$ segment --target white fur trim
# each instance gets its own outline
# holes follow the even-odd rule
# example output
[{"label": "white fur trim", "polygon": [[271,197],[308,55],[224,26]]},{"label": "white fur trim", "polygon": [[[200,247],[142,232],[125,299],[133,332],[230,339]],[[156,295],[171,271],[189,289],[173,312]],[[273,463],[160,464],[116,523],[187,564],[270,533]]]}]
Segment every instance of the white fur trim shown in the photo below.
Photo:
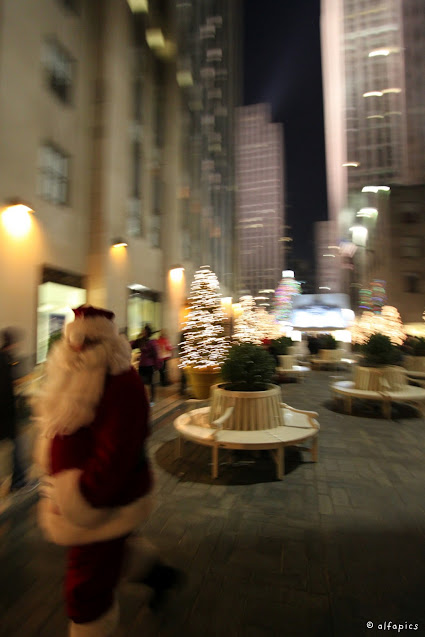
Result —
[{"label": "white fur trim", "polygon": [[70,469],[59,473],[49,477],[49,480],[52,485],[52,498],[59,508],[62,515],[69,521],[74,524],[87,528],[95,528],[104,522],[112,516],[115,510],[113,509],[95,508],[85,499],[80,490],[79,481],[83,471],[79,469]]},{"label": "white fur trim", "polygon": [[52,500],[45,498],[41,498],[38,504],[38,520],[41,528],[49,541],[62,546],[78,546],[117,538],[132,532],[149,516],[152,510],[152,497],[148,495],[128,505],[111,510],[111,514],[109,519],[95,528],[85,528],[72,523],[63,516]]},{"label": "white fur trim", "polygon": [[115,601],[112,607],[107,612],[97,619],[93,621],[81,624],[77,624],[73,622],[70,623],[69,637],[109,637],[113,635],[117,628],[119,623],[119,607],[117,602]]}]

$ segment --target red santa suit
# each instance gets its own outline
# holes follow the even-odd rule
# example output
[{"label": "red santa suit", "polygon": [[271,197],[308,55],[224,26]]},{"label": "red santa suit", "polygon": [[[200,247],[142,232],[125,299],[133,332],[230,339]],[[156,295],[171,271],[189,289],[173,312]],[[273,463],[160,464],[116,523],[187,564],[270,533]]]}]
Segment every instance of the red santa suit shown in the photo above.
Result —
[{"label": "red santa suit", "polygon": [[38,447],[38,459],[46,474],[39,506],[39,523],[48,539],[58,544],[69,547],[65,583],[65,596],[71,637],[84,636],[104,637],[112,634],[118,621],[118,613],[114,598],[114,591],[120,578],[128,537],[149,514],[152,477],[145,451],[145,442],[148,435],[148,404],[144,386],[137,373],[131,366],[131,347],[124,337],[119,336],[112,313],[86,306],[75,310],[76,320],[65,327],[64,337],[53,348],[47,363],[46,378],[36,410],[42,433]]}]

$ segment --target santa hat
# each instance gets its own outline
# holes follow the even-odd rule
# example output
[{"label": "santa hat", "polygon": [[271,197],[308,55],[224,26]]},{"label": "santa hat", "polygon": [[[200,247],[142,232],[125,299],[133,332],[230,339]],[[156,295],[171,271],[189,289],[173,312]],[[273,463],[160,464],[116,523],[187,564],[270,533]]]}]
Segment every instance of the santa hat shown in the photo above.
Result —
[{"label": "santa hat", "polygon": [[85,342],[89,341],[94,342],[100,342],[118,337],[118,329],[113,320],[115,316],[113,312],[100,308],[96,308],[90,305],[83,305],[73,310],[76,320],[67,324],[64,331],[65,337],[73,348],[82,348]]}]

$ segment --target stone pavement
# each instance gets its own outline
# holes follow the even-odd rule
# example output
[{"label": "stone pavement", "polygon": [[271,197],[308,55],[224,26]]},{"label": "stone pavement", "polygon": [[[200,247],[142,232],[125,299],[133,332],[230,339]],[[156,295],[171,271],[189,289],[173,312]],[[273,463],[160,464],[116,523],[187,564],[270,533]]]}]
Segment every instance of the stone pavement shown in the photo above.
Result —
[{"label": "stone pavement", "polygon": [[[172,421],[181,407],[176,404],[174,413],[156,419],[150,446],[157,482],[157,508],[141,531],[161,548],[166,559],[188,572],[187,586],[171,598],[162,612],[154,616],[145,606],[146,593],[124,588],[119,592],[123,619],[117,637],[237,636],[346,637],[386,633],[425,635],[424,583],[425,579],[425,422],[410,408],[395,407],[391,421],[374,416],[373,406],[348,416],[334,410],[328,388],[331,372],[312,371],[304,383],[282,385],[283,399],[294,407],[318,411],[321,427],[318,464],[303,462],[301,452],[287,448],[285,480],[275,481],[274,465],[266,453],[222,455],[219,479],[210,480],[210,451],[186,442],[184,459],[175,460]],[[61,599],[63,550],[45,543],[37,530],[33,503],[10,512],[0,523],[0,637],[58,637],[67,634]]]}]

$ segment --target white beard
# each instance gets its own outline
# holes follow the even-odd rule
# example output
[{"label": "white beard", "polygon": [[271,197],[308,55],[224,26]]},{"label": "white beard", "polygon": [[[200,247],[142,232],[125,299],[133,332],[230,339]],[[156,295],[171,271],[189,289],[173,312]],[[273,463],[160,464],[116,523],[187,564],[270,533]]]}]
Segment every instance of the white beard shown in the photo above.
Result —
[{"label": "white beard", "polygon": [[96,410],[103,393],[106,374],[109,372],[117,374],[130,368],[131,348],[125,340],[119,337],[80,351],[74,351],[65,339],[55,344],[46,365],[46,374],[39,397],[35,403],[34,408],[35,414],[45,437],[52,438],[57,434],[66,435],[72,434],[82,427],[90,424],[94,419]]}]

